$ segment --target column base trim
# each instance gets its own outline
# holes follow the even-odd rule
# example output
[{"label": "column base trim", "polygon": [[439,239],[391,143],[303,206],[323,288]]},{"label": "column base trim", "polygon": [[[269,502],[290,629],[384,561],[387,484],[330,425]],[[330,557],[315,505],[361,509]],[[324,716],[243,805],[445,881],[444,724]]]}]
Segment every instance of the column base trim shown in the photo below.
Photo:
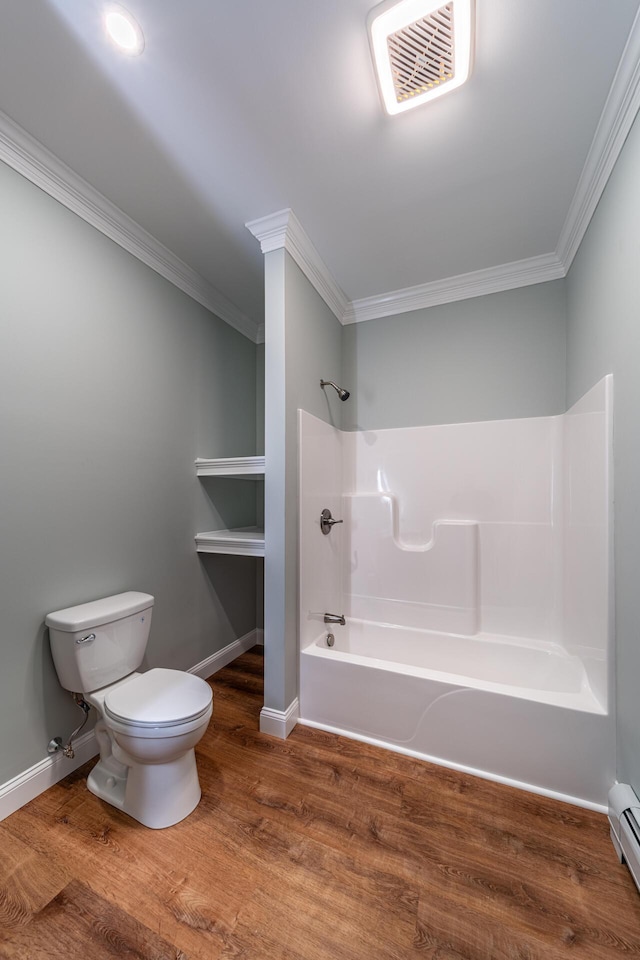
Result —
[{"label": "column base trim", "polygon": [[297,697],[289,706],[286,711],[279,711],[267,707],[263,707],[260,714],[260,732],[272,736],[282,739],[286,739],[298,722],[299,714],[299,702]]}]

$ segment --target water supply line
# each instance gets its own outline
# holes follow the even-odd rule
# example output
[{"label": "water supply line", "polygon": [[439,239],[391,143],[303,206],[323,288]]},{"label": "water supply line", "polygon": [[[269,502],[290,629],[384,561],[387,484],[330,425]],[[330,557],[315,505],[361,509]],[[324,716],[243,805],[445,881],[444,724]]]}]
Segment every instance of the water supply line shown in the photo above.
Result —
[{"label": "water supply line", "polygon": [[59,736],[54,738],[49,742],[48,749],[48,753],[52,754],[61,749],[65,757],[71,759],[75,758],[75,753],[72,744],[86,724],[91,707],[83,698],[81,694],[73,693],[73,699],[77,706],[84,712],[84,716],[81,722],[76,729],[72,732],[66,745],[62,746],[62,740]]}]

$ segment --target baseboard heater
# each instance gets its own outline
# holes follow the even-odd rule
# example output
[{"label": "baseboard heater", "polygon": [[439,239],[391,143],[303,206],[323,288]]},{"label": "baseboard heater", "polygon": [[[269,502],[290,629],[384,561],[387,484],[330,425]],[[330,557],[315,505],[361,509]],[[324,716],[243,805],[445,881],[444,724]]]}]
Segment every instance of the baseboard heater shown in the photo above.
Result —
[{"label": "baseboard heater", "polygon": [[608,797],[610,831],[612,841],[620,862],[626,864],[640,892],[640,800],[632,788],[627,784],[618,783],[610,791]]}]

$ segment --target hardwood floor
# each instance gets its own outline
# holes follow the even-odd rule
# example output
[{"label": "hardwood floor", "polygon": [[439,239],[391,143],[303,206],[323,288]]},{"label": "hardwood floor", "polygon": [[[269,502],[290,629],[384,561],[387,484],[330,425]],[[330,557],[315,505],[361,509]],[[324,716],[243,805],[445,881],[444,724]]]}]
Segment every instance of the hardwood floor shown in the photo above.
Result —
[{"label": "hardwood floor", "polygon": [[262,653],[257,647],[214,676],[214,718],[197,754],[204,799],[184,823],[164,831],[150,831],[89,794],[84,783],[90,763],[0,824],[0,957],[15,960],[134,958],[138,960],[334,960],[373,960],[427,958],[434,960],[602,960],[640,956],[640,899],[628,873],[615,859],[605,817],[300,726],[283,742],[258,733],[262,683]]}]

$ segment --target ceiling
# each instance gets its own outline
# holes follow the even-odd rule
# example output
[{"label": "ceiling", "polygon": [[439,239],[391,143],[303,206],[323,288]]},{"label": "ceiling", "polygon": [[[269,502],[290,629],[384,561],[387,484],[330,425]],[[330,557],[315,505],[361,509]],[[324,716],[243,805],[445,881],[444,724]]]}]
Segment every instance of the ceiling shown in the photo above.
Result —
[{"label": "ceiling", "polygon": [[349,301],[554,252],[640,0],[477,0],[476,66],[468,83],[457,91],[400,116],[386,117],[379,102],[365,26],[370,0],[125,0],[146,34],[144,55],[130,59],[116,52],[101,32],[101,0],[3,0],[0,4],[0,109],[216,288],[256,325],[263,320],[263,276],[261,248],[243,224],[285,208],[291,207]]}]

